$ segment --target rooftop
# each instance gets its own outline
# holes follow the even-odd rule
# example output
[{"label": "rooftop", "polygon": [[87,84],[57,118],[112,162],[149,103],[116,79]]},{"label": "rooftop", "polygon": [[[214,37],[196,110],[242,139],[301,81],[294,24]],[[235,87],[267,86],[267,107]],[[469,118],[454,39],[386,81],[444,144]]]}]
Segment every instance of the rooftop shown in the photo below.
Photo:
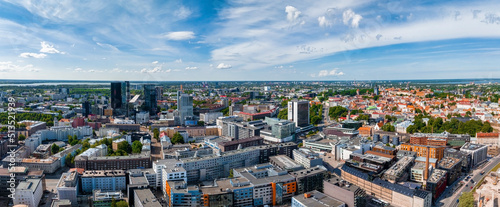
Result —
[{"label": "rooftop", "polygon": [[445,157],[439,161],[438,166],[443,168],[446,169],[450,169],[457,164],[459,164],[461,160],[461,159],[450,157]]},{"label": "rooftop", "polygon": [[326,195],[316,190],[309,192],[302,195],[302,194],[293,197],[295,200],[308,207],[330,207],[345,206],[345,203],[332,197]]},{"label": "rooftop", "polygon": [[325,167],[321,166],[317,166],[315,167],[309,168],[297,171],[291,173],[289,174],[297,178],[300,178],[321,173],[325,173],[327,171]]},{"label": "rooftop", "polygon": [[125,176],[125,171],[123,170],[88,170],[83,172],[82,178],[87,177],[112,177],[121,176]]},{"label": "rooftop", "polygon": [[161,205],[158,201],[154,194],[152,193],[150,189],[137,189],[133,191],[137,196],[137,197],[142,204],[143,207],[161,207]]},{"label": "rooftop", "polygon": [[404,157],[403,157],[397,162],[388,169],[385,173],[385,174],[393,176],[397,176],[401,174],[415,159],[416,158],[406,156]]},{"label": "rooftop", "polygon": [[434,169],[432,173],[428,179],[427,181],[430,182],[435,183],[442,179],[442,178],[446,178],[446,172],[445,170],[435,169]]}]

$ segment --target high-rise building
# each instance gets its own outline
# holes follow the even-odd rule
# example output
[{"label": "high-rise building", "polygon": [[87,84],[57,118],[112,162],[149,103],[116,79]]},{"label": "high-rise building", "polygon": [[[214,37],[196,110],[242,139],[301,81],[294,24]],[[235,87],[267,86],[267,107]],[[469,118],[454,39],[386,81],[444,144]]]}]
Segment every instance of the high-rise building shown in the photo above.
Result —
[{"label": "high-rise building", "polygon": [[89,114],[90,116],[91,112],[91,105],[89,101],[85,101],[82,105],[83,112],[82,113],[83,117],[88,117]]},{"label": "high-rise building", "polygon": [[125,112],[127,117],[129,116],[128,112],[128,103],[130,100],[130,82],[128,81],[126,81],[121,83],[121,89],[122,103],[122,107]]},{"label": "high-rise building", "polygon": [[299,101],[296,100],[288,102],[288,120],[295,122],[296,126],[299,127],[304,127],[309,125],[309,102],[307,101]]},{"label": "high-rise building", "polygon": [[179,90],[177,94],[178,95],[177,99],[178,99],[177,105],[180,116],[181,125],[184,125],[187,117],[192,117],[193,115],[193,97],[188,95],[189,94],[181,94]]},{"label": "high-rise building", "polygon": [[155,115],[157,112],[157,95],[156,91],[155,86],[151,84],[146,84],[148,85],[144,85],[144,90],[145,106],[145,110],[149,112],[151,116],[152,115]]},{"label": "high-rise building", "polygon": [[162,100],[163,98],[163,88],[162,86],[158,86],[155,88],[156,92],[157,100]]},{"label": "high-rise building", "polygon": [[375,86],[374,89],[374,93],[375,95],[379,95],[379,91],[378,86]]},{"label": "high-rise building", "polygon": [[117,109],[121,108],[123,103],[122,96],[122,83],[118,82],[112,82],[111,85],[111,106],[113,109]]}]

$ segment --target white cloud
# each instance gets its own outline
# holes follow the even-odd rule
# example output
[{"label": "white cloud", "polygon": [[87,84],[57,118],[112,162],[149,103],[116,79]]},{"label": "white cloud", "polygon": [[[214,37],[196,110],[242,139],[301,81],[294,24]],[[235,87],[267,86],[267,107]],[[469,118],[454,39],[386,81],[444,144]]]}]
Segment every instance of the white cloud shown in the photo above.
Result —
[{"label": "white cloud", "polygon": [[321,16],[319,17],[318,18],[318,22],[320,27],[328,27],[332,26],[332,23],[327,20],[325,16]]},{"label": "white cloud", "polygon": [[300,17],[301,13],[299,10],[292,6],[286,6],[285,11],[287,14],[287,19],[289,22],[293,22],[297,20]]},{"label": "white cloud", "polygon": [[220,63],[217,67],[217,69],[228,69],[232,68],[232,66],[228,64]]},{"label": "white cloud", "polygon": [[175,60],[175,63],[182,63],[183,62],[182,59],[179,59]]},{"label": "white cloud", "polygon": [[152,64],[158,64],[158,61],[153,61]]},{"label": "white cloud", "polygon": [[182,5],[179,9],[174,12],[175,17],[176,16],[180,19],[185,19],[191,15],[192,13],[192,11],[188,8],[183,6]]},{"label": "white cloud", "polygon": [[41,70],[37,68],[35,68],[32,64],[24,65],[26,66],[17,65],[13,63],[10,61],[6,61],[4,62],[0,62],[0,73],[3,72],[37,72]]},{"label": "white cloud", "polygon": [[82,68],[78,68],[74,69],[75,72],[79,72],[83,70]]},{"label": "white cloud", "polygon": [[350,9],[349,9],[343,12],[343,22],[345,25],[349,25],[354,28],[355,28],[359,27],[359,23],[362,19],[363,18],[361,15],[357,14],[353,11]]},{"label": "white cloud", "polygon": [[44,41],[41,42],[41,47],[42,47],[40,51],[40,52],[44,53],[48,53],[52,54],[57,53],[61,53],[61,52],[54,48],[54,46]]},{"label": "white cloud", "polygon": [[326,70],[321,70],[318,75],[318,77],[335,76],[341,76],[345,74],[342,72],[338,72],[338,68],[336,68],[330,71]]},{"label": "white cloud", "polygon": [[91,73],[93,73],[97,71],[93,69],[92,69],[87,71]]},{"label": "white cloud", "polygon": [[197,67],[193,66],[195,67],[187,67],[184,69],[189,70],[196,70],[199,68]]},{"label": "white cloud", "polygon": [[48,55],[41,53],[22,53],[18,56],[20,57],[25,58],[44,58]]},{"label": "white cloud", "polygon": [[166,38],[170,40],[183,40],[194,39],[195,37],[194,32],[190,31],[179,31],[177,32],[171,32],[166,34],[165,37]]},{"label": "white cloud", "polygon": [[164,71],[164,72],[168,73],[172,71],[172,69],[168,69]]}]

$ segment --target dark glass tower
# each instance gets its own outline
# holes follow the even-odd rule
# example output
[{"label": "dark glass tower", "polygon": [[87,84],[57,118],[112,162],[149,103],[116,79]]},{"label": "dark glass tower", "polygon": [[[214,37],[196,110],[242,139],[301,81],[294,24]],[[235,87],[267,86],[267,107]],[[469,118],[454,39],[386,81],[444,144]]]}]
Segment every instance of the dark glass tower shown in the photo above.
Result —
[{"label": "dark glass tower", "polygon": [[118,82],[112,82],[111,85],[111,107],[114,109],[118,109],[122,107],[122,83]]},{"label": "dark glass tower", "polygon": [[145,106],[145,110],[147,110],[150,114],[151,115],[155,115],[157,112],[157,98],[156,87],[153,85],[147,84],[149,85],[144,85],[144,90]]},{"label": "dark glass tower", "polygon": [[81,114],[85,117],[89,117],[88,116],[91,112],[91,105],[89,101],[85,101],[82,105],[83,113]]}]

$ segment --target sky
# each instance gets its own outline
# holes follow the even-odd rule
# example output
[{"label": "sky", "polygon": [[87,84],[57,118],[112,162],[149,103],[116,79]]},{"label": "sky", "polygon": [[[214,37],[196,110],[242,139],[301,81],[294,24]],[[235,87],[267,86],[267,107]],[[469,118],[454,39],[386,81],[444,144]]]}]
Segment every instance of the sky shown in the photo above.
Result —
[{"label": "sky", "polygon": [[163,81],[295,80],[325,81],[330,80],[385,80],[493,78],[500,78],[500,3],[493,1],[474,1],[452,0],[448,1],[388,0],[326,0],[302,1],[286,0],[232,0],[152,1],[147,0],[129,1],[92,1],[50,0],[44,1],[0,0],[0,79],[102,80]]}]

